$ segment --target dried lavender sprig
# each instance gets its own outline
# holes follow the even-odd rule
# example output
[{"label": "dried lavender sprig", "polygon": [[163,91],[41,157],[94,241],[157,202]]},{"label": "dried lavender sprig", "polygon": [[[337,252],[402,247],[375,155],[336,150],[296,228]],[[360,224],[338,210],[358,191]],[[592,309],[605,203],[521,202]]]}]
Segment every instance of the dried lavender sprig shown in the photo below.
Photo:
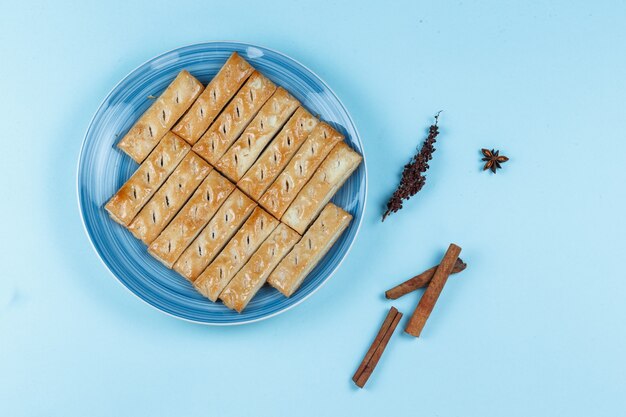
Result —
[{"label": "dried lavender sprig", "polygon": [[442,111],[440,111],[434,116],[435,122],[430,126],[428,135],[423,144],[420,150],[404,167],[400,184],[387,203],[387,209],[382,217],[382,222],[389,215],[398,211],[403,207],[403,200],[407,200],[421,190],[425,184],[426,178],[423,174],[429,169],[428,161],[432,160],[432,155],[435,151],[434,144],[439,133],[438,122],[439,116]]}]

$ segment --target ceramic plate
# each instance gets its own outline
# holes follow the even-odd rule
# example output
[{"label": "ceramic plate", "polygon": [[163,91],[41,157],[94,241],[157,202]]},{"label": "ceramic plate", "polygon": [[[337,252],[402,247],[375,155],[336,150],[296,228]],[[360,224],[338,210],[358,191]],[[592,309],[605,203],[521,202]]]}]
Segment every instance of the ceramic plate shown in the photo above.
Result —
[{"label": "ceramic plate", "polygon": [[229,42],[212,42],[188,46],[173,50],[146,62],[123,79],[106,98],[95,114],[85,136],[78,162],[77,189],[80,210],[86,231],[99,257],[116,278],[135,295],[154,307],[175,317],[204,324],[223,325],[248,323],[273,316],[298,304],[310,296],[333,274],[347,254],[356,237],[362,221],[366,199],[367,182],[366,167],[364,162],[335,196],[332,201],[352,214],[355,218],[347,230],[329,252],[308,276],[299,290],[290,298],[286,298],[273,288],[263,287],[241,315],[230,310],[220,303],[213,303],[199,295],[186,280],[151,257],[143,244],[122,227],[110,219],[102,206],[130,176],[137,168],[137,164],[116,148],[116,144],[153,101],[148,96],[158,96],[182,69],[186,69],[204,84],[209,82],[234,50],[243,56],[258,70],[278,85],[284,87],[310,111],[345,135],[347,142],[364,156],[362,145],[355,126],[347,111],[335,94],[318,76],[298,62],[278,52],[249,44]]}]

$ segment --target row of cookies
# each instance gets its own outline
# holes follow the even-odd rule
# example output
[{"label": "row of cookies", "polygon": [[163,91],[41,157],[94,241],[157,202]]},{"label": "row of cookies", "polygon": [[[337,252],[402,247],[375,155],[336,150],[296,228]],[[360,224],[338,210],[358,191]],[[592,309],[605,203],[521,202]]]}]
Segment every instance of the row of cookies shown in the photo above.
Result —
[{"label": "row of cookies", "polygon": [[[203,93],[199,93],[184,70],[120,142],[119,146],[137,161],[145,159],[137,171],[106,205],[111,217],[129,228],[134,235],[149,245],[149,252],[166,265],[175,269],[192,282],[199,291],[214,301],[219,297],[230,307],[241,311],[266,279],[289,297],[310,270],[330,247],[333,233],[322,239],[324,230],[334,230],[329,219],[323,220],[325,212],[334,208],[335,217],[346,219],[350,215],[329,204],[301,241],[301,235],[360,162],[361,157],[342,142],[342,137],[325,123],[319,122],[282,88],[275,86],[234,53]],[[212,162],[219,171],[237,184],[239,189],[206,162]],[[142,155],[154,144],[154,148],[147,158]],[[287,274],[288,266],[302,270]],[[189,110],[181,110],[183,100]],[[259,200],[260,208],[249,196]],[[275,220],[282,217],[284,225]]]}]

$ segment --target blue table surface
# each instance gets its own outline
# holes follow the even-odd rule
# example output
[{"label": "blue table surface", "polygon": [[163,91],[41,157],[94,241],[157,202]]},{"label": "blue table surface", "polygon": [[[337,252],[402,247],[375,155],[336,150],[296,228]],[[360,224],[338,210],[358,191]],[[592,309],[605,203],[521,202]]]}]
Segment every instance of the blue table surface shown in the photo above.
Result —
[{"label": "blue table surface", "polygon": [[[624,270],[626,156],[626,24],[626,4],[616,1],[369,2],[291,1],[218,2],[114,1],[101,2],[4,2],[0,16],[2,163],[0,318],[0,416],[251,416],[408,415],[431,416],[617,416],[626,410],[626,282]],[[83,230],[76,201],[75,176],[79,148],[91,116],[110,89],[131,70],[153,56],[182,45],[209,40],[241,40],[277,49],[309,66],[333,88],[346,105],[360,131],[368,161],[370,185],[364,226],[347,260],[329,283],[302,305],[268,321],[231,328],[204,327],[177,320],[148,307],[122,288],[98,260]],[[353,387],[351,377],[391,304],[409,316],[420,294],[412,294],[391,303],[382,297],[385,289],[438,262],[450,241],[461,245],[468,270],[450,279],[420,339],[397,332],[364,391]],[[434,113],[442,108],[441,132],[425,188],[399,213],[380,223],[384,204],[398,182],[400,170],[421,141]],[[481,147],[498,148],[511,159],[497,175],[481,172]]]}]

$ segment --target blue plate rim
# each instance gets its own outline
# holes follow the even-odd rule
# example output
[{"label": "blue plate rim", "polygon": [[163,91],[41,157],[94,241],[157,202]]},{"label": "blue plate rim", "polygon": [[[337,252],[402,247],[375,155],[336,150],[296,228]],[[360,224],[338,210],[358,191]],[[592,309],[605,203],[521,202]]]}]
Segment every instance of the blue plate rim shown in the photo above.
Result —
[{"label": "blue plate rim", "polygon": [[[82,140],[78,156],[76,171],[76,196],[81,222],[85,233],[92,248],[105,268],[125,290],[145,304],[165,315],[187,322],[209,326],[236,326],[254,323],[271,318],[286,312],[301,304],[322,288],[334,275],[351,251],[354,244],[358,237],[364,219],[367,206],[368,186],[368,173],[365,148],[353,119],[344,104],[332,88],[316,73],[299,61],[277,50],[260,45],[239,41],[210,41],[193,43],[170,49],[143,62],[130,71],[115,84],[101,102],[90,120]],[[80,195],[80,186],[81,162],[86,143],[96,117],[100,112],[105,104],[120,85],[134,73],[148,63],[159,59],[178,50],[217,43],[237,45],[243,47],[249,47],[267,50],[295,63],[308,71],[332,94],[352,125],[356,134],[356,139],[360,144],[363,150],[362,161],[364,172],[364,192],[362,212],[353,238],[340,260],[321,282],[308,294],[296,302],[268,315],[252,319],[235,322],[212,322],[195,320],[173,314],[158,307],[134,292],[113,272],[98,250],[87,227]]]}]

